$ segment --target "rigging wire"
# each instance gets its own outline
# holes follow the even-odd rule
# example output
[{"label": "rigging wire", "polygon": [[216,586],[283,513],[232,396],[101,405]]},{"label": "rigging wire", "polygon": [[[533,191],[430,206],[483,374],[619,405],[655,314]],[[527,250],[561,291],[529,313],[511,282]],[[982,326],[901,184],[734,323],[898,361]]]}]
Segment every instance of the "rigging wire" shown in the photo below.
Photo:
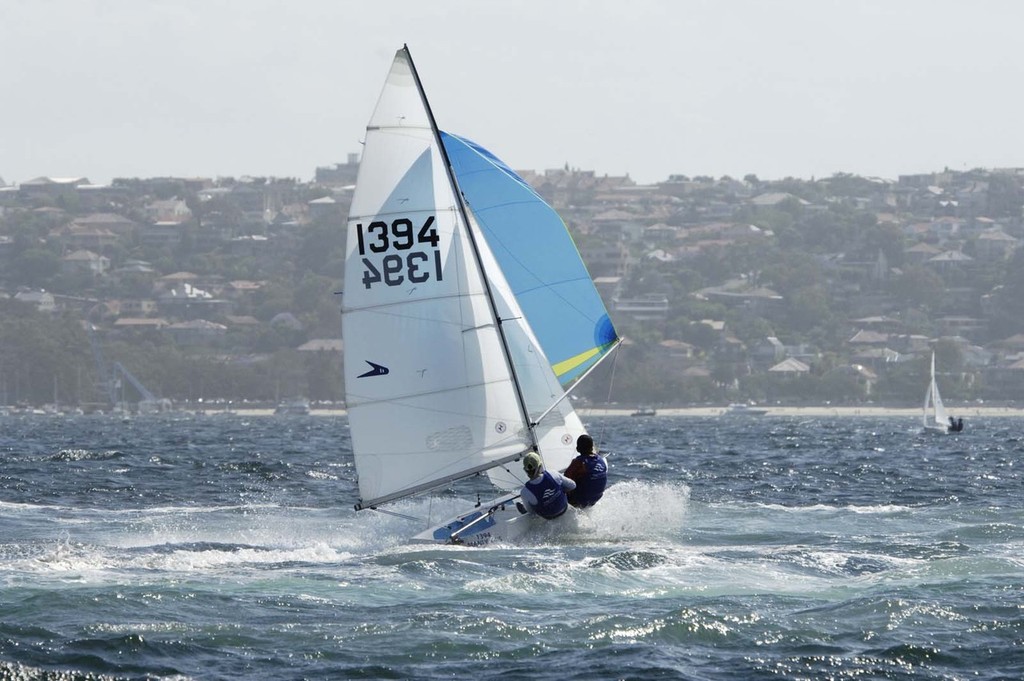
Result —
[{"label": "rigging wire", "polygon": [[619,353],[616,353],[616,356],[612,358],[611,374],[609,379],[609,383],[608,394],[606,399],[606,403],[610,403],[611,401],[615,375],[615,370]]}]

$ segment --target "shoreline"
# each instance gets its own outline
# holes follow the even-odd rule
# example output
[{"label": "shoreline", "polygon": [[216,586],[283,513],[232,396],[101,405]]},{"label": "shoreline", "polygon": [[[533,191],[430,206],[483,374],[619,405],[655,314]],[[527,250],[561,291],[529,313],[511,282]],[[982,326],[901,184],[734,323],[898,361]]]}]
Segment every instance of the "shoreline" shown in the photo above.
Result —
[{"label": "shoreline", "polygon": [[[840,406],[812,406],[796,407],[760,405],[756,408],[768,410],[762,415],[737,415],[727,414],[728,407],[657,408],[655,418],[663,416],[715,417],[720,416],[732,419],[752,419],[777,417],[824,416],[849,417],[856,416],[907,418],[921,417],[923,410],[919,407]],[[958,417],[1024,417],[1024,408],[1010,407],[988,407],[976,406],[955,408],[947,406],[947,411],[952,415]],[[631,416],[634,410],[610,408],[576,409],[579,416]]]},{"label": "shoreline", "polygon": [[[800,407],[774,406],[758,406],[768,411],[762,415],[727,415],[728,407],[706,407],[656,408],[656,416],[643,418],[676,417],[715,417],[722,416],[732,419],[752,419],[782,417],[871,417],[920,418],[923,410],[919,407],[842,406],[806,406]],[[947,408],[949,412],[956,417],[1024,417],[1024,408],[1014,407],[997,407],[971,406]],[[617,417],[631,417],[635,409],[609,407],[605,408],[577,408],[577,413],[582,417],[608,416]],[[274,416],[274,409],[241,409],[227,410],[212,409],[203,411],[204,415],[231,414],[245,416]],[[310,416],[347,416],[347,411],[342,409],[311,409]]]}]

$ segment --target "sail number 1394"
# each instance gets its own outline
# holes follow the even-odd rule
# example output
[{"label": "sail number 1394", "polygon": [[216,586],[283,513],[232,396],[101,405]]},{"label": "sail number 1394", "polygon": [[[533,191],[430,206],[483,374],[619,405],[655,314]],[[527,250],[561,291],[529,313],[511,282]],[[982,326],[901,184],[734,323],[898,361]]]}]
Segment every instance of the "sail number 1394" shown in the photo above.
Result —
[{"label": "sail number 1394", "polygon": [[[368,290],[377,282],[389,286],[401,286],[407,281],[418,284],[425,283],[432,278],[438,281],[442,280],[442,267],[438,233],[434,226],[435,216],[431,216],[417,228],[409,218],[399,218],[389,222],[377,220],[365,225],[357,222],[356,229],[359,251],[364,267],[362,283]],[[387,253],[381,258],[373,258],[374,255]]]}]

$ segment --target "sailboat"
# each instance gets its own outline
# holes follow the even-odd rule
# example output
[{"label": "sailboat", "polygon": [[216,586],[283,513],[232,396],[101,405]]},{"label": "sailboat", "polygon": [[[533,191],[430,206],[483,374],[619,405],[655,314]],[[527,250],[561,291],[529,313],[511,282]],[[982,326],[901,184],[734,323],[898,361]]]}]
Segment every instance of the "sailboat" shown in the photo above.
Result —
[{"label": "sailboat", "polygon": [[371,509],[450,487],[455,481],[483,474],[497,495],[437,524],[428,520],[414,541],[475,544],[518,537],[538,521],[515,502],[525,478],[518,461],[531,451],[539,452],[549,470],[564,470],[575,454],[575,440],[585,430],[567,394],[621,342],[563,221],[528,184],[489,151],[467,139],[438,129],[407,46],[396,54],[368,126],[348,222],[342,318],[346,396],[359,496],[355,510]]},{"label": "sailboat", "polygon": [[949,417],[944,407],[935,376],[935,355],[933,351],[931,358],[930,381],[925,397],[922,419],[922,425],[926,432],[945,433],[949,431]]}]

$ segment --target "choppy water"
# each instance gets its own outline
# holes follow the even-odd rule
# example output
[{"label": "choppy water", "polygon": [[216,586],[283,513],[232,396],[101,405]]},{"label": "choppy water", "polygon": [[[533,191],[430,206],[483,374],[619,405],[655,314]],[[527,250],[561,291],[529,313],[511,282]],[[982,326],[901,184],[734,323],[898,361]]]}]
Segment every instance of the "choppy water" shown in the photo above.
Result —
[{"label": "choppy water", "polygon": [[[321,417],[194,417],[137,419],[17,417],[0,418],[0,679],[289,679],[411,678],[596,679],[1024,679],[1024,520],[1022,484],[1024,421],[974,419],[959,436],[924,436],[906,419],[798,419],[596,418],[587,423],[610,458],[614,483],[603,501],[575,526],[552,526],[523,544],[481,548],[413,546],[405,540],[422,526],[401,518],[350,510],[355,496],[346,420]],[[396,504],[397,512],[437,518],[465,506],[465,496]]]}]

